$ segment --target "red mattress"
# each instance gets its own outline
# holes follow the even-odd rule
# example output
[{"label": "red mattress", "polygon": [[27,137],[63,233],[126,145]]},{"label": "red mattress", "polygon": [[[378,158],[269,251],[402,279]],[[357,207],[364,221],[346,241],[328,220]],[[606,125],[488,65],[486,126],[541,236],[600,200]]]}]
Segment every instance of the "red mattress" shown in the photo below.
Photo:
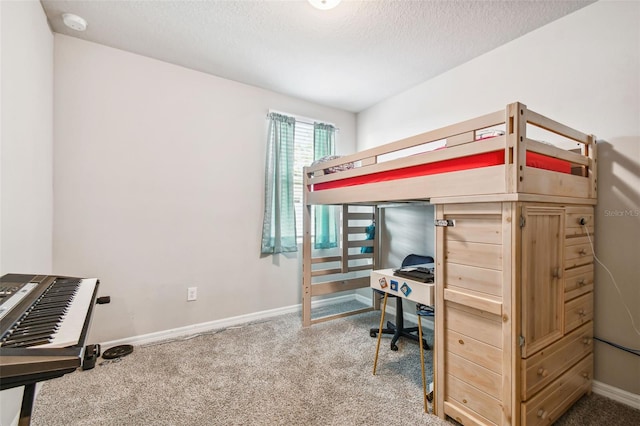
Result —
[{"label": "red mattress", "polygon": [[[338,188],[378,182],[402,179],[478,168],[504,164],[504,149],[475,155],[397,169],[326,182],[312,185],[312,191]],[[527,152],[526,166],[570,174],[571,166],[569,162],[533,152]]]}]

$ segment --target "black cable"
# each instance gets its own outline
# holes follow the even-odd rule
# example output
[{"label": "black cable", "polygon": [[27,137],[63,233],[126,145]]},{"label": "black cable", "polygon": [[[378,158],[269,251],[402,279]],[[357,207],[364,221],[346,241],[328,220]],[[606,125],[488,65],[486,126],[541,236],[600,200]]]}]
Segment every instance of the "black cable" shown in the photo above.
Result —
[{"label": "black cable", "polygon": [[640,356],[640,350],[636,349],[627,348],[627,347],[614,343],[605,339],[600,338],[594,336],[594,339],[619,349],[637,356]]}]

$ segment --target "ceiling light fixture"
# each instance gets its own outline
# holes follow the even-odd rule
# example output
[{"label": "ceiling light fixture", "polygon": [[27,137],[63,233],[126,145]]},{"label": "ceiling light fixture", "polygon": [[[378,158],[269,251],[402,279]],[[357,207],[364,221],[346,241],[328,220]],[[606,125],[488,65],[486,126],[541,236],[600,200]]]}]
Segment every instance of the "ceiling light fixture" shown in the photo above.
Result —
[{"label": "ceiling light fixture", "polygon": [[333,8],[337,6],[341,1],[342,0],[308,0],[311,5],[316,8],[322,10],[328,10]]},{"label": "ceiling light fixture", "polygon": [[71,13],[64,13],[62,16],[63,21],[66,26],[76,31],[85,31],[87,27],[87,23],[86,20],[79,16]]}]

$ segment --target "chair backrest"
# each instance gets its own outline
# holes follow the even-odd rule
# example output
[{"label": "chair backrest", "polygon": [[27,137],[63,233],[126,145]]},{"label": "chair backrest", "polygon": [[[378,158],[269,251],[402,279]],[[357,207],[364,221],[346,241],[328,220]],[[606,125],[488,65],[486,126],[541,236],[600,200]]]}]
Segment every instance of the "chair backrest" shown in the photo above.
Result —
[{"label": "chair backrest", "polygon": [[402,267],[403,267],[422,264],[428,263],[432,263],[434,262],[434,258],[432,256],[428,256],[415,254],[411,254],[407,256],[406,256],[402,262],[401,268]]}]

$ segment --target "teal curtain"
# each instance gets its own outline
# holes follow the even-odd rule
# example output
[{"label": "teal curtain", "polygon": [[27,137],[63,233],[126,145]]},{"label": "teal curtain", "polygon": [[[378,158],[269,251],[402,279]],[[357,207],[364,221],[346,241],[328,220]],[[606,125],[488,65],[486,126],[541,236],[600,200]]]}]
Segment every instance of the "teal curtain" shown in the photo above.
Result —
[{"label": "teal curtain", "polygon": [[[315,220],[315,238],[314,249],[320,249],[333,248],[338,246],[339,226],[338,228],[339,212],[338,206],[315,206],[314,216]],[[314,123],[314,161],[333,154],[335,150],[335,127],[331,125],[322,123]]]},{"label": "teal curtain", "polygon": [[270,113],[267,147],[265,181],[265,199],[261,253],[268,254],[297,251],[293,182],[294,146],[295,118],[274,113]]}]

